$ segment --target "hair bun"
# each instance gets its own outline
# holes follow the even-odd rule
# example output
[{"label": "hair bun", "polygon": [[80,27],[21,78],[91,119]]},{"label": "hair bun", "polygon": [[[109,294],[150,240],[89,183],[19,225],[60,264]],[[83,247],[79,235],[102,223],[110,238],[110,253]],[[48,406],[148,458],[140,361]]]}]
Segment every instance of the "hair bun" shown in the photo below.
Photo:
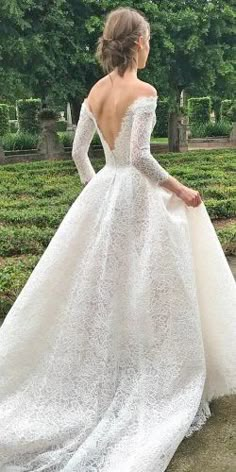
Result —
[{"label": "hair bun", "polygon": [[106,38],[103,36],[102,35],[102,39],[104,43],[104,44],[108,44],[109,42],[113,41],[113,38]]},{"label": "hair bun", "polygon": [[145,34],[149,28],[149,24],[145,17],[136,10],[128,7],[119,7],[108,14],[103,33],[98,39],[96,55],[105,72],[110,72],[117,67],[120,75],[123,75],[125,71],[129,66],[131,69],[136,62],[135,55],[137,47],[137,41],[139,36]]}]

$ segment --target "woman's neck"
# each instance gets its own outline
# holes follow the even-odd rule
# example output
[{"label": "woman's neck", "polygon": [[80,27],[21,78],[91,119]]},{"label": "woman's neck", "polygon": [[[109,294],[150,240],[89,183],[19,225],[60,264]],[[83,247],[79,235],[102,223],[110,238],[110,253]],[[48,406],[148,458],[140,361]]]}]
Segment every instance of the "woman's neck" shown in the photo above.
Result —
[{"label": "woman's neck", "polygon": [[132,69],[127,69],[122,77],[118,74],[118,69],[116,68],[109,74],[111,77],[115,79],[115,78],[126,79],[126,80],[130,78],[130,79],[135,78],[137,78],[137,69],[136,67]]}]

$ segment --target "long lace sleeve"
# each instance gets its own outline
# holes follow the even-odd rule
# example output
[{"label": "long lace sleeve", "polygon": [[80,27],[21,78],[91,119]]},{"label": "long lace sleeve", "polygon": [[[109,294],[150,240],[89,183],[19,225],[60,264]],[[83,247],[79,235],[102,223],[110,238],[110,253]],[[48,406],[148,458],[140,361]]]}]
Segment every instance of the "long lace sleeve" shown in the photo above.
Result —
[{"label": "long lace sleeve", "polygon": [[89,114],[84,103],[83,103],[81,107],[80,114],[75,133],[72,150],[72,157],[74,161],[76,166],[82,183],[86,183],[93,178],[96,173],[92,165],[88,155],[88,152],[91,141],[95,132],[95,125],[93,120]]},{"label": "long lace sleeve", "polygon": [[151,135],[155,122],[155,107],[156,101],[154,97],[151,102],[147,100],[147,103],[136,109],[133,118],[131,137],[131,141],[130,156],[132,164],[141,172],[153,181],[160,182],[167,180],[170,175],[156,160],[152,155],[150,151],[150,143]]}]

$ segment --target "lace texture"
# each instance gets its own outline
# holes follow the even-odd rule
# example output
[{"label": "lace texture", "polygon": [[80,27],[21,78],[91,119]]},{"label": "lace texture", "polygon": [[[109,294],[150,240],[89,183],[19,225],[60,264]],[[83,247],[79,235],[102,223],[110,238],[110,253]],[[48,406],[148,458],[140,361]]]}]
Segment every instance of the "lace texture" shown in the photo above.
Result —
[{"label": "lace texture", "polygon": [[[196,208],[187,207],[182,200],[160,185],[169,175],[150,154],[149,141],[151,129],[155,121],[156,99],[143,97],[129,106],[116,140],[114,150],[110,150],[85,102],[82,107],[72,154],[82,181],[90,180],[72,204],[46,249],[8,313],[0,329],[0,472],[164,472],[181,441],[202,426],[210,414],[209,403],[212,398],[236,392],[236,288],[234,279],[204,204]],[[96,127],[101,138],[107,164],[95,174],[88,157],[89,144]]]},{"label": "lace texture", "polygon": [[93,121],[83,105],[81,108],[79,120],[76,128],[75,137],[73,142],[72,151],[72,156],[80,176],[81,182],[86,183],[95,175],[95,171],[92,165],[88,155],[89,146],[95,132],[95,126]]},{"label": "lace texture", "polygon": [[[106,162],[118,165],[132,165],[149,178],[156,182],[160,182],[168,179],[169,174],[154,158],[151,154],[150,149],[150,140],[152,132],[156,122],[155,107],[156,109],[156,97],[140,97],[133,102],[128,108],[122,121],[121,128],[116,140],[115,151],[111,150],[96,122],[96,119],[90,111],[86,100],[83,102],[73,144],[72,156],[77,168],[82,183],[86,183],[93,177],[95,173],[88,156],[88,151],[89,145],[96,129],[106,151]],[[115,162],[115,155],[123,155],[123,157]],[[124,138],[124,133],[127,138],[121,140],[120,137]]]}]

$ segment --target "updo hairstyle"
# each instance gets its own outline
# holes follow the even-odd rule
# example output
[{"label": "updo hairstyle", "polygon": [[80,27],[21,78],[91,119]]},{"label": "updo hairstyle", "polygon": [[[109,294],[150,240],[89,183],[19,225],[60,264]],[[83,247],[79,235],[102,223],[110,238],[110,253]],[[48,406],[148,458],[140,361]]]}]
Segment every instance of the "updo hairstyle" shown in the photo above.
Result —
[{"label": "updo hairstyle", "polygon": [[96,56],[105,73],[110,73],[116,66],[120,76],[123,76],[126,69],[129,68],[133,68],[137,47],[136,43],[140,35],[146,36],[149,31],[150,33],[150,26],[144,15],[136,10],[128,7],[120,7],[110,12],[107,16],[102,36],[99,37],[97,45]]}]

